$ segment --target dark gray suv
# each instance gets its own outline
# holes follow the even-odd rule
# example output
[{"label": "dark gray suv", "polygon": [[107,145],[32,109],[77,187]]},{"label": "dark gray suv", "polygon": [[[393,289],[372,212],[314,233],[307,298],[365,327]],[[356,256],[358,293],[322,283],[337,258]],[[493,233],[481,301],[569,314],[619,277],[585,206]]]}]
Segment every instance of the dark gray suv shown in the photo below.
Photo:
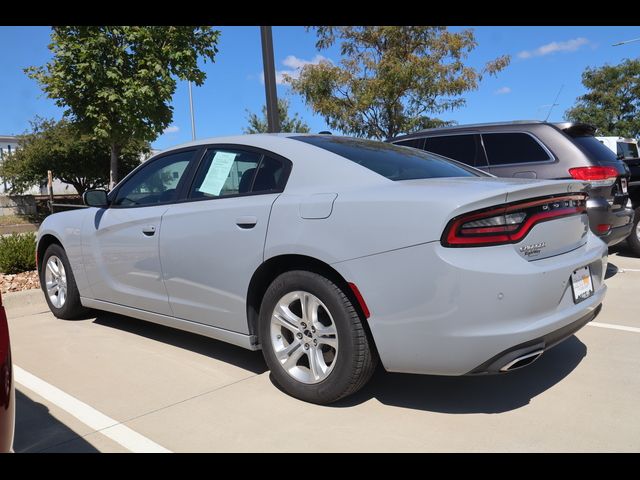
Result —
[{"label": "dark gray suv", "polygon": [[595,129],[590,125],[574,123],[550,123],[538,121],[517,121],[513,122],[466,125],[423,130],[416,133],[391,139],[392,143],[418,148],[460,161],[500,177],[512,177],[554,179],[574,179],[588,181],[591,185],[587,206],[591,230],[608,244],[613,245],[625,239],[632,230],[634,213],[628,202],[627,188],[630,169],[594,137]]}]

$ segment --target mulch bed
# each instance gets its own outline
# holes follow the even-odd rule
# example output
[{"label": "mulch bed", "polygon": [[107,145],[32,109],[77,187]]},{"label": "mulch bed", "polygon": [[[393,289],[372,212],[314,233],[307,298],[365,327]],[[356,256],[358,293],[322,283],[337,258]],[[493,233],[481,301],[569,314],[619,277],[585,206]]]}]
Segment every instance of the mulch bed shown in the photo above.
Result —
[{"label": "mulch bed", "polygon": [[39,280],[37,271],[34,270],[17,274],[0,274],[0,292],[3,294],[7,293],[40,288]]}]

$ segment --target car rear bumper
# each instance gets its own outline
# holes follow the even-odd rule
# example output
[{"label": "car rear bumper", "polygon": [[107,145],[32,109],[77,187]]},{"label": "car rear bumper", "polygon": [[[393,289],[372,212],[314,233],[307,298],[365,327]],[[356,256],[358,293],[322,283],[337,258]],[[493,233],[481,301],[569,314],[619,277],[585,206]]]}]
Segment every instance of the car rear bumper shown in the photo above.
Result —
[{"label": "car rear bumper", "polygon": [[543,353],[565,340],[575,333],[589,322],[596,318],[602,307],[602,303],[594,309],[590,311],[577,320],[555,331],[538,338],[523,343],[510,348],[496,355],[482,364],[470,371],[468,375],[473,375],[503,373],[509,371],[528,365],[539,358]]},{"label": "car rear bumper", "polygon": [[[520,257],[513,248],[491,247],[460,249],[445,248],[435,242],[338,263],[333,265],[345,278],[358,286],[371,313],[368,323],[383,365],[388,371],[425,374],[462,375],[475,371],[487,362],[520,346],[534,345],[551,334],[594,317],[598,312],[606,291],[603,280],[607,262],[607,246],[594,235],[588,234],[586,243],[573,251],[535,261],[527,261]],[[574,303],[570,278],[572,271],[587,265],[591,268],[594,294],[578,304]],[[544,343],[542,351],[550,346]]]},{"label": "car rear bumper", "polygon": [[[631,232],[633,228],[633,224],[634,210],[630,208],[622,208],[616,211],[612,211],[608,202],[603,198],[590,198],[587,203],[587,209],[591,231],[605,242],[608,246],[614,245],[624,240]],[[601,224],[606,224],[611,225],[611,229],[607,233],[603,234],[597,231],[597,226]]]}]

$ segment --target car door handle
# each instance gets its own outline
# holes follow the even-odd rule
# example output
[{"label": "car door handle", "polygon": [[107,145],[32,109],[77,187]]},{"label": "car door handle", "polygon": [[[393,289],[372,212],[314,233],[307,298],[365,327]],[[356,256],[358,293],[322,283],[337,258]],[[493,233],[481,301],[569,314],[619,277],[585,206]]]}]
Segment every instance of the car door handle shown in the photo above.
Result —
[{"label": "car door handle", "polygon": [[151,225],[147,225],[149,226],[145,226],[142,228],[142,232],[147,236],[152,236],[154,235],[156,231],[156,227]]},{"label": "car door handle", "polygon": [[254,227],[257,223],[257,217],[253,216],[242,216],[236,218],[236,225],[239,227],[243,229],[250,229]]}]

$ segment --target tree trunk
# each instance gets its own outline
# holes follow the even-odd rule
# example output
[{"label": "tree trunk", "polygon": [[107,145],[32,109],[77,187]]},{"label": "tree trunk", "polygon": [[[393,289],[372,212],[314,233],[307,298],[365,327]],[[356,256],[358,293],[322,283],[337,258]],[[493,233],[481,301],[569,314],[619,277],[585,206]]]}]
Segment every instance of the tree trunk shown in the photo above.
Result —
[{"label": "tree trunk", "polygon": [[109,188],[112,189],[114,188],[118,181],[118,161],[121,151],[121,146],[112,142],[111,147],[110,170],[110,179]]},{"label": "tree trunk", "polygon": [[86,188],[85,184],[77,182],[73,182],[72,185],[76,190],[78,194],[82,196],[82,195],[87,188]]}]

